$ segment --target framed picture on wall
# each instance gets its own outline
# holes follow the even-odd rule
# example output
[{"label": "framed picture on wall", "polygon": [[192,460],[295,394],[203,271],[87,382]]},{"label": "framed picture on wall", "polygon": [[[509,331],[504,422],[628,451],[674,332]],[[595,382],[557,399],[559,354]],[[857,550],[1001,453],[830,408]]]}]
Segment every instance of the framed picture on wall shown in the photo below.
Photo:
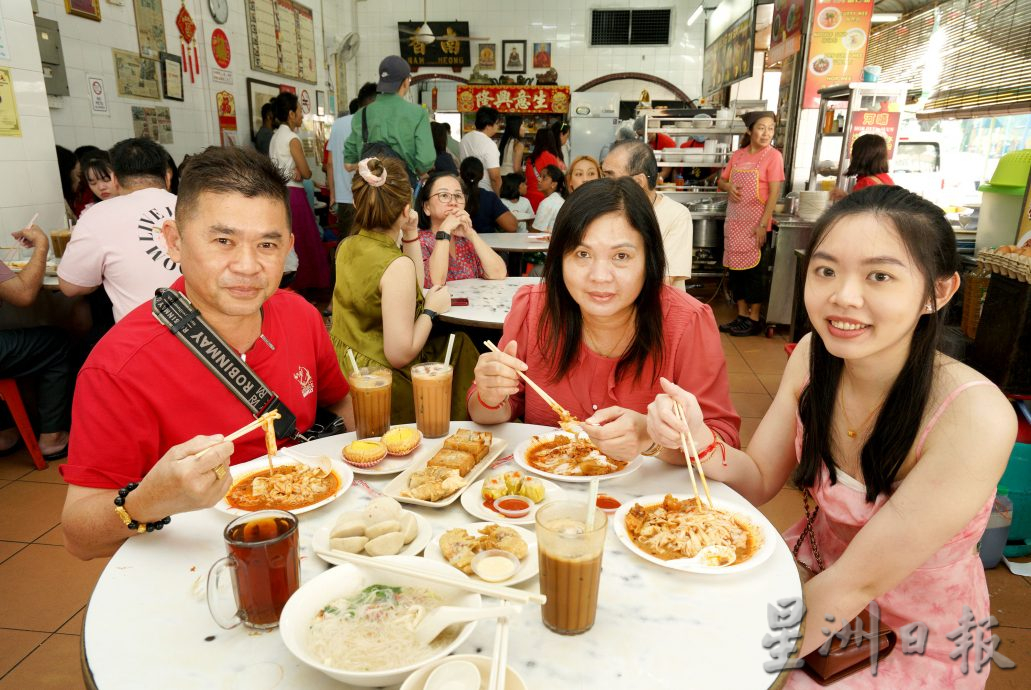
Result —
[{"label": "framed picture on wall", "polygon": [[160,52],[160,58],[164,98],[180,101],[184,101],[181,56],[164,52]]},{"label": "framed picture on wall", "polygon": [[257,132],[261,127],[261,107],[279,94],[281,90],[279,85],[254,79],[248,77],[247,82],[248,106],[250,111],[251,137],[252,142]]},{"label": "framed picture on wall", "polygon": [[101,20],[100,0],[64,0],[67,14],[78,16],[100,22]]},{"label": "framed picture on wall", "polygon": [[526,72],[526,56],[527,42],[524,40],[520,41],[503,41],[501,57],[502,61],[502,74],[522,74]]},{"label": "framed picture on wall", "polygon": [[551,67],[551,43],[533,43],[533,67],[536,69],[547,69]]}]

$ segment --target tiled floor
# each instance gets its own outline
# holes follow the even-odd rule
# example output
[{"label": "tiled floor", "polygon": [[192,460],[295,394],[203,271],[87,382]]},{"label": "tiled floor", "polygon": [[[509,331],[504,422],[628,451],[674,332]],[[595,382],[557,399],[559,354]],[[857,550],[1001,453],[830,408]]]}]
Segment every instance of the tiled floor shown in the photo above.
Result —
[{"label": "tiled floor", "polygon": [[[65,490],[54,462],[46,471],[35,471],[25,451],[0,459],[0,690],[67,690],[82,687],[79,650],[83,610],[106,560],[83,563],[64,553],[59,522]],[[747,444],[776,391],[786,359],[783,338],[750,337],[738,339],[722,336],[730,377],[732,398],[742,417],[742,443]],[[993,612],[999,620],[1000,651],[1018,664],[1014,671],[992,670],[988,686],[989,690],[1006,690],[1031,686],[1031,579],[1014,576],[1002,565],[987,573]],[[801,515],[801,501],[797,490],[785,489],[762,509],[779,530],[787,527]],[[731,319],[734,314],[724,305],[715,305],[719,322]]]}]

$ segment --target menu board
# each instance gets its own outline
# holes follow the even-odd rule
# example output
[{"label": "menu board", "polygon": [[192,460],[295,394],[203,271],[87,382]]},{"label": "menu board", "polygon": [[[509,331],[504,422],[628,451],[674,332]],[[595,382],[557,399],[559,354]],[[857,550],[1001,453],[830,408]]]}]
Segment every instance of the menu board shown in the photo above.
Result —
[{"label": "menu board", "polygon": [[851,151],[856,139],[867,134],[875,134],[885,139],[887,148],[888,161],[892,159],[895,151],[899,126],[902,113],[896,112],[853,112],[849,129],[848,140],[849,158],[851,158]]},{"label": "menu board", "polygon": [[800,50],[802,35],[802,19],[804,11],[804,0],[775,0],[773,14],[771,30],[771,45],[766,57],[767,65],[779,63]]},{"label": "menu board", "polygon": [[313,83],[317,82],[315,36],[312,10],[292,0],[244,0],[248,23],[248,37],[251,69],[258,70]]},{"label": "menu board", "polygon": [[755,38],[753,8],[750,9],[705,48],[703,62],[703,79],[702,90],[704,96],[710,94],[751,76],[753,66]]},{"label": "menu board", "polygon": [[865,64],[874,0],[818,0],[813,8],[812,31],[805,77],[805,86],[802,108],[818,108],[820,103],[819,89],[859,81]]}]

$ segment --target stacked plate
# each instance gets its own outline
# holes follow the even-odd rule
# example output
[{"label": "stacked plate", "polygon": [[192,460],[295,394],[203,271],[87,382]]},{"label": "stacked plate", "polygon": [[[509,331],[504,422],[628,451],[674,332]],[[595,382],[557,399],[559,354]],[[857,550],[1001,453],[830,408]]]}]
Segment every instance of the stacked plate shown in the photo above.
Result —
[{"label": "stacked plate", "polygon": [[829,191],[819,190],[817,191],[801,191],[799,197],[798,215],[802,220],[809,221],[816,221],[830,203],[830,196]]}]

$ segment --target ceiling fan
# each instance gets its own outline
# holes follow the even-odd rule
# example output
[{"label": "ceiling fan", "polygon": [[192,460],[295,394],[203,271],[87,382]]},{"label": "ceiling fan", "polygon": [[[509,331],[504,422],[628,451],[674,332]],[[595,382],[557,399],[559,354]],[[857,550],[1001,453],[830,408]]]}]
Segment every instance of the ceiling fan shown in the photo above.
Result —
[{"label": "ceiling fan", "polygon": [[458,41],[467,41],[476,40],[480,41],[489,40],[489,37],[466,37],[449,34],[441,36],[435,36],[428,23],[427,18],[426,0],[423,1],[424,15],[424,21],[422,25],[414,31],[403,29],[398,30],[402,33],[412,35],[415,41],[427,45],[432,44],[435,40]]}]

